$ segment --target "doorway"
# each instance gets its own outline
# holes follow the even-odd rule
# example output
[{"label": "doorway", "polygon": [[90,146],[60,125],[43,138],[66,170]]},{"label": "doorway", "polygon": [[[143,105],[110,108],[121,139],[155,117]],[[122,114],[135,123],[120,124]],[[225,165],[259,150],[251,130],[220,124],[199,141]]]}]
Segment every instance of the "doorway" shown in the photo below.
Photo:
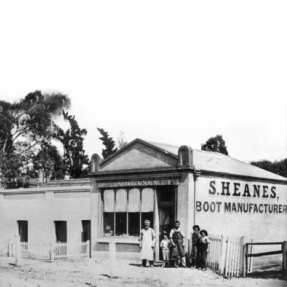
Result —
[{"label": "doorway", "polygon": [[[158,187],[157,188],[158,204],[159,224],[159,245],[163,237],[164,233],[167,233],[168,237],[169,237],[170,232],[173,227],[175,219],[176,219],[176,186],[160,186]],[[160,250],[160,254],[159,258],[162,259],[162,255]]]}]

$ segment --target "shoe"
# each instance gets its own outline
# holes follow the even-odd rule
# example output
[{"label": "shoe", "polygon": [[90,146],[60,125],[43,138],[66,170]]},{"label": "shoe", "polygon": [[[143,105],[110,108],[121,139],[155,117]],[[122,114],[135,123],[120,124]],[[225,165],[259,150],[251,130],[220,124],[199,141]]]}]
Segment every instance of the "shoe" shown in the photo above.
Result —
[{"label": "shoe", "polygon": [[202,271],[206,271],[208,269],[206,268],[202,268]]},{"label": "shoe", "polygon": [[150,265],[151,268],[155,267],[153,266],[155,265]]}]

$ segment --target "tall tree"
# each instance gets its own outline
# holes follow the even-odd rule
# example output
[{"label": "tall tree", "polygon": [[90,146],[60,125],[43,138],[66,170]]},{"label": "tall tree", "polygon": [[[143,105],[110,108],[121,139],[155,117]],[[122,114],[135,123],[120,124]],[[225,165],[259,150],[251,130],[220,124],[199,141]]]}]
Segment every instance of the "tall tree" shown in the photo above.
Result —
[{"label": "tall tree", "polygon": [[97,128],[101,135],[102,136],[98,138],[103,142],[104,148],[102,151],[103,158],[105,159],[110,156],[116,152],[117,152],[117,148],[115,146],[115,142],[111,136],[109,136],[108,132],[101,128]]},{"label": "tall tree", "polygon": [[227,155],[228,155],[227,147],[226,146],[222,136],[221,135],[217,135],[217,136],[211,138],[207,140],[205,144],[202,144],[201,149],[202,150],[210,151],[215,152],[221,153]]},{"label": "tall tree", "polygon": [[26,148],[29,149],[41,144],[42,142],[51,140],[54,131],[57,126],[53,120],[54,117],[61,114],[62,109],[69,108],[70,104],[70,99],[66,96],[62,94],[42,94],[40,90],[29,94],[23,99],[16,103],[11,104],[0,100],[0,146],[3,153],[8,154],[13,151],[16,142],[24,141],[28,144]]},{"label": "tall tree", "polygon": [[[44,143],[49,143],[54,137],[55,132],[58,128],[55,122],[55,118],[61,114],[62,109],[68,109],[70,105],[70,99],[65,95],[59,93],[53,94],[42,94],[41,91],[35,91],[19,101],[14,103],[0,101],[0,176],[7,178],[23,174],[26,170],[30,168],[34,157]],[[5,165],[9,167],[9,172],[5,169]],[[13,173],[11,169],[13,165]]]},{"label": "tall tree", "polygon": [[87,134],[87,129],[81,129],[76,121],[74,116],[69,115],[68,112],[62,112],[63,116],[65,120],[69,122],[70,128],[64,132],[62,129],[58,129],[57,137],[63,145],[64,149],[64,157],[63,155],[64,167],[65,173],[69,175],[73,178],[77,178],[87,176],[86,167],[89,163],[89,159],[84,150],[83,145],[84,138]]}]

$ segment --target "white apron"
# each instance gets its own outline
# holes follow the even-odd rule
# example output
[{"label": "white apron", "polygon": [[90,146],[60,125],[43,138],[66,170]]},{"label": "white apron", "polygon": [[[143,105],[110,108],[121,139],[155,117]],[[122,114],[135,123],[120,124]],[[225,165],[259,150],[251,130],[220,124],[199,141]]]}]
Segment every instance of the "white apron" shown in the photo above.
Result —
[{"label": "white apron", "polygon": [[151,228],[147,228],[149,229],[142,229],[141,232],[141,237],[142,241],[141,244],[142,246],[140,255],[140,259],[143,260],[147,260],[151,261],[154,260],[154,249],[151,247],[154,246],[155,231]]}]

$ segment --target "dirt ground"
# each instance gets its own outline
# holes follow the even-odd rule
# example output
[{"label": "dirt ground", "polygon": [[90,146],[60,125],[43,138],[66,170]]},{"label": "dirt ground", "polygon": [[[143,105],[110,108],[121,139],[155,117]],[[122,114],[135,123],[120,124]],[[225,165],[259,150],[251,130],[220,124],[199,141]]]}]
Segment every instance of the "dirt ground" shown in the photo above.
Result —
[{"label": "dirt ground", "polygon": [[264,287],[268,286],[277,287],[287,287],[287,282],[279,279],[249,278],[236,278],[228,279],[218,275],[210,270],[204,271],[185,268],[163,268],[159,267],[149,268],[139,268],[139,261],[118,260],[114,263],[108,260],[103,260],[89,259],[85,261],[55,262],[43,262],[31,260],[23,260],[20,267],[13,266],[14,260],[10,258],[0,257],[0,287],[7,287],[11,286],[16,287],[64,287],[69,286],[86,287],[119,286],[136,286],[140,287],[149,286],[173,287],[178,286],[221,286],[256,286]]}]

